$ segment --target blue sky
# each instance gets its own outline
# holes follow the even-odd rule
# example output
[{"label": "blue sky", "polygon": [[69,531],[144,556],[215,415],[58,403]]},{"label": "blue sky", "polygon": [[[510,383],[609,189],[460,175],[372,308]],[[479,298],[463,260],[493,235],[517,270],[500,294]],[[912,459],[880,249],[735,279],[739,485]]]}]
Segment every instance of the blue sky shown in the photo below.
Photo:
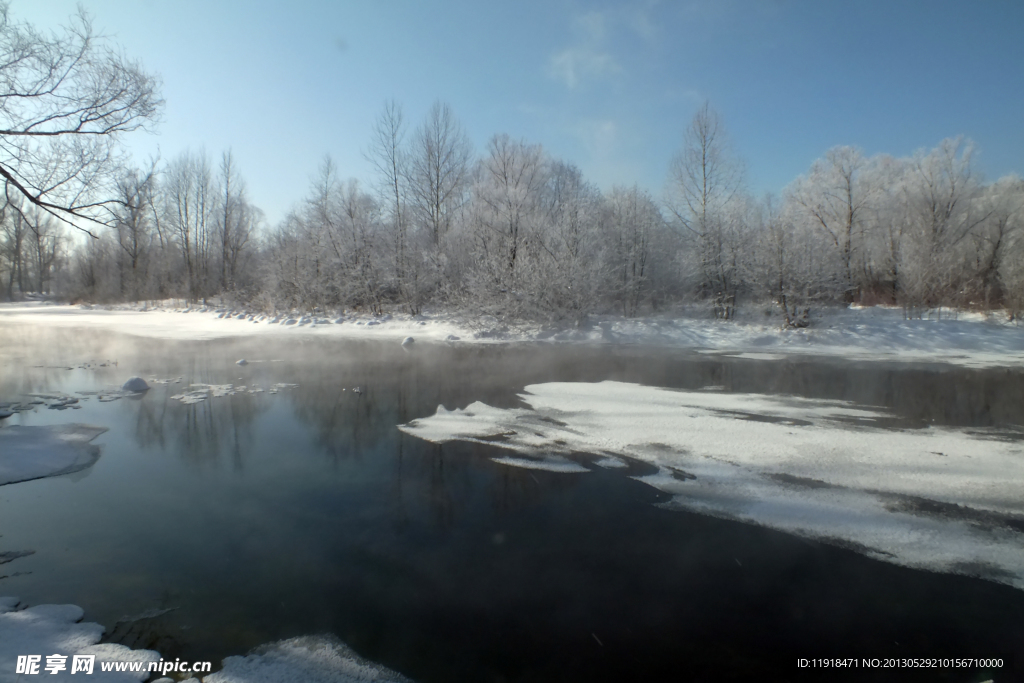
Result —
[{"label": "blue sky", "polygon": [[[81,0],[97,28],[117,41],[125,53],[162,77],[166,110],[155,135],[133,134],[128,141],[140,162],[158,150],[168,160],[187,148],[205,148],[214,160],[230,146],[249,187],[251,198],[274,224],[303,197],[323,155],[330,153],[343,175],[373,180],[364,155],[373,121],[389,97],[401,102],[411,131],[437,98],[451,105],[480,153],[496,132],[543,144],[551,154],[577,164],[602,189],[635,182],[660,196],[670,161],[694,112],[705,99],[720,113],[753,193],[778,192],[832,146],[846,144],[901,156],[961,133],[979,146],[978,166],[988,179],[1024,169],[1024,2],[1016,0],[893,2],[836,2],[787,0],[587,2],[566,0],[301,2]],[[42,28],[55,28],[75,12],[76,0],[11,0],[12,15]]]}]

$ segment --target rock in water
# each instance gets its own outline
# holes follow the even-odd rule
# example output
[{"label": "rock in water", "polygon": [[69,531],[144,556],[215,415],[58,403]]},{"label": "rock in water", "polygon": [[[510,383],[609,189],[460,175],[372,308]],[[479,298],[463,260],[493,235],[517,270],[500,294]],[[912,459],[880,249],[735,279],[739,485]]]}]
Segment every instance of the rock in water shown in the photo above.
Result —
[{"label": "rock in water", "polygon": [[402,346],[407,347],[412,345],[415,341],[413,337],[411,336],[407,336],[402,342]]},{"label": "rock in water", "polygon": [[243,358],[237,361],[236,362],[237,365],[243,366],[248,364],[247,360]]},{"label": "rock in water", "polygon": [[150,388],[146,381],[140,377],[132,377],[122,385],[122,390],[130,392],[139,393],[149,390]]}]

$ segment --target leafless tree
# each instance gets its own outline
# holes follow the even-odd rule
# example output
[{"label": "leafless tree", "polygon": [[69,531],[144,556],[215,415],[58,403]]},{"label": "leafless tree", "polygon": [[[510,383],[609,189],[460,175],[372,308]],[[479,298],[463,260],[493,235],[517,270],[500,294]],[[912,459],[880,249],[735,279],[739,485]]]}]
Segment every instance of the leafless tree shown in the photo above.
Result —
[{"label": "leafless tree", "polygon": [[771,195],[766,195],[757,208],[759,224],[751,262],[751,279],[781,310],[785,326],[794,328],[807,327],[812,304],[835,302],[837,293],[833,285],[833,269],[828,259],[820,258],[828,243],[820,230],[801,221],[801,208],[792,204],[781,204]]},{"label": "leafless tree", "polygon": [[602,292],[603,281],[607,275],[602,257],[605,246],[601,232],[602,197],[598,189],[587,182],[579,168],[567,162],[553,160],[546,163],[546,186],[541,190],[544,207],[533,235],[538,261],[536,279],[527,290],[539,306],[539,312],[559,318],[567,318],[579,324],[593,310]]},{"label": "leafless tree", "polygon": [[6,290],[8,299],[13,300],[16,283],[20,292],[25,292],[25,247],[28,230],[24,214],[20,207],[14,211],[9,205],[18,201],[16,200],[3,208],[1,225],[3,230],[2,254],[4,259],[7,278]]},{"label": "leafless tree", "polygon": [[220,251],[219,258],[220,266],[219,285],[222,292],[234,290],[237,282],[237,268],[240,258],[262,217],[260,210],[249,203],[247,196],[245,183],[236,166],[232,154],[230,150],[223,153],[219,170],[218,205],[215,225]]},{"label": "leafless tree", "polygon": [[616,266],[615,298],[620,302],[623,315],[631,317],[637,314],[651,278],[652,252],[658,232],[664,221],[657,205],[649,194],[635,185],[629,188],[615,186],[607,198],[608,218],[612,241],[612,257]]},{"label": "leafless tree", "polygon": [[683,148],[674,157],[670,167],[668,205],[678,227],[692,238],[700,281],[699,288],[701,295],[713,299],[716,317],[730,318],[734,307],[737,289],[738,243],[735,204],[740,197],[742,175],[739,163],[732,157],[719,116],[706,102],[694,117],[684,136]]},{"label": "leafless tree", "polygon": [[860,150],[852,147],[834,147],[826,152],[825,156],[814,163],[809,174],[798,179],[789,189],[790,199],[808,223],[825,234],[838,256],[840,271],[836,276],[843,300],[850,303],[855,300],[861,279],[856,271],[858,258],[863,267],[864,226],[876,196],[875,188],[870,185],[863,172],[867,162]]},{"label": "leafless tree", "polygon": [[215,204],[213,181],[206,154],[202,151],[196,154],[185,152],[173,161],[168,168],[166,193],[167,211],[185,267],[187,293],[190,301],[197,301],[209,295],[211,250],[213,243],[212,227]]},{"label": "leafless tree", "polygon": [[396,295],[407,303],[413,298],[412,288],[415,274],[412,270],[409,255],[408,220],[406,215],[408,164],[404,147],[405,127],[401,106],[393,100],[388,100],[375,122],[372,132],[370,146],[365,156],[374,166],[377,172],[380,191],[391,231],[392,253]]},{"label": "leafless tree", "polygon": [[19,197],[45,212],[91,234],[88,224],[111,225],[113,218],[108,208],[116,201],[107,194],[111,184],[111,171],[118,167],[118,142],[121,136],[154,121],[162,104],[157,92],[157,80],[123,56],[101,36],[95,34],[88,16],[82,10],[59,32],[45,34],[27,24],[16,22],[10,15],[8,2],[0,2],[0,171],[8,207],[20,212]]},{"label": "leafless tree", "polygon": [[121,294],[131,300],[138,300],[145,294],[149,251],[153,235],[153,215],[150,208],[156,192],[157,172],[155,159],[147,170],[126,169],[117,182],[117,204],[114,209],[116,236],[123,258],[119,259],[120,283]]},{"label": "leafless tree", "polygon": [[1024,181],[1018,176],[1007,176],[982,190],[980,211],[988,218],[972,234],[972,249],[975,255],[976,283],[975,289],[981,304],[988,309],[1005,301],[1013,309],[1020,297],[1018,275],[1022,255],[1018,251],[1021,233],[1024,228]]},{"label": "leafless tree", "polygon": [[454,217],[466,201],[472,151],[468,137],[447,104],[435,101],[424,124],[416,131],[409,156],[409,184],[411,197],[417,214],[428,232],[432,245],[437,249],[451,226]]},{"label": "leafless tree", "polygon": [[969,236],[987,221],[992,209],[979,202],[980,188],[972,163],[974,145],[960,137],[943,140],[933,151],[917,153],[910,164],[904,187],[906,233],[911,237],[903,247],[903,274],[901,278],[902,296],[909,312],[955,303],[969,277]]},{"label": "leafless tree", "polygon": [[542,191],[546,178],[546,159],[541,147],[512,139],[505,134],[493,136],[488,145],[488,156],[482,161],[482,169],[475,196],[478,202],[478,223],[489,232],[480,234],[484,244],[484,253],[495,261],[496,269],[493,276],[503,289],[515,288],[517,284],[517,263],[521,250],[535,228],[541,207]]}]

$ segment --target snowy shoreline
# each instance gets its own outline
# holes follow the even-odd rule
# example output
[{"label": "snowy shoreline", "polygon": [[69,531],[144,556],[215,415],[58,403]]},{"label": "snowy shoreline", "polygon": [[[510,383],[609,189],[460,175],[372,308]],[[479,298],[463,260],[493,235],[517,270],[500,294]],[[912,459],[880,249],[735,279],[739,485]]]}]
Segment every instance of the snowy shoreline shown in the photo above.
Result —
[{"label": "snowy shoreline", "polygon": [[364,314],[324,315],[270,315],[217,307],[59,305],[46,302],[0,303],[0,324],[104,329],[143,337],[179,340],[203,340],[271,335],[310,335],[341,339],[402,341],[410,336],[417,341],[472,343],[538,342],[666,346],[772,361],[794,355],[839,356],[850,360],[901,362],[943,362],[969,367],[1024,367],[1024,328],[1005,321],[1005,315],[960,312],[955,319],[906,320],[899,308],[883,307],[822,310],[807,329],[783,329],[773,316],[751,312],[735,321],[718,321],[704,317],[650,317],[646,318],[594,317],[584,327],[568,329],[529,323],[511,329],[490,315],[477,318],[447,314],[369,316]]}]

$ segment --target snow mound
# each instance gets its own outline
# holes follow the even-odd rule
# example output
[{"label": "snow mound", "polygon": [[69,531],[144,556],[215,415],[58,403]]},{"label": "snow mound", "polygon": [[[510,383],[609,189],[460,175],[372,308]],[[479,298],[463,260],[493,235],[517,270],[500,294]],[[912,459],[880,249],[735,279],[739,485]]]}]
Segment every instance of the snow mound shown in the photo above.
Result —
[{"label": "snow mound", "polygon": [[[96,659],[93,673],[86,680],[115,683],[144,680],[149,677],[149,672],[102,672],[100,661],[159,661],[160,655],[152,650],[132,650],[122,645],[112,644],[98,644],[105,627],[94,623],[81,623],[84,611],[76,605],[40,605],[15,612],[16,598],[0,598],[0,683],[20,681],[26,677],[15,674],[18,655],[35,654],[44,655],[39,671],[46,680],[79,680],[80,676],[70,673],[71,656],[76,654],[95,655]],[[42,670],[46,663],[45,656],[52,654],[67,655],[66,670],[55,675]]]},{"label": "snow mound", "polygon": [[150,387],[144,379],[140,377],[132,377],[122,385],[122,390],[137,393],[147,391]]},{"label": "snow mound", "polygon": [[204,677],[203,683],[287,683],[291,682],[312,683],[409,683],[408,679],[382,666],[361,658],[346,645],[329,637],[308,636],[294,638],[259,647],[246,657],[226,657],[221,671]]},{"label": "snow mound", "polygon": [[0,430],[0,485],[65,474],[88,468],[98,460],[100,453],[99,447],[88,443],[107,430],[106,428],[79,424],[45,426],[12,426]]},{"label": "snow mound", "polygon": [[656,473],[636,479],[674,496],[664,506],[755,524],[859,550],[866,555],[905,566],[986,578],[1024,590],[1024,441],[991,430],[940,428],[897,430],[880,427],[891,416],[882,409],[839,402],[770,395],[678,390],[607,381],[599,383],[550,383],[527,386],[521,397],[529,408],[500,409],[478,402],[452,412],[439,405],[435,415],[398,426],[405,433],[436,443],[458,440],[483,443],[514,452],[493,459],[502,464],[552,470],[551,463],[577,452],[603,455],[593,464],[607,466],[609,457],[637,459],[656,466]]}]

